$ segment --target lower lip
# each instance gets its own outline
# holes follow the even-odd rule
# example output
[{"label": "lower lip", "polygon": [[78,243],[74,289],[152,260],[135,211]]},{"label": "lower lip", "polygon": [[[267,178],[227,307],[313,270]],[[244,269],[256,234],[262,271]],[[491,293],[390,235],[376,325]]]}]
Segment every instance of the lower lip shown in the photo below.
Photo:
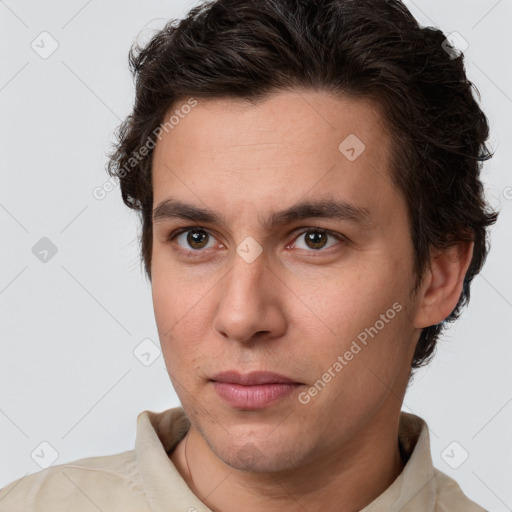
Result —
[{"label": "lower lip", "polygon": [[248,410],[254,410],[263,408],[271,404],[292,394],[299,385],[295,383],[273,383],[249,386],[231,383],[214,381],[213,386],[218,395],[233,407]]}]

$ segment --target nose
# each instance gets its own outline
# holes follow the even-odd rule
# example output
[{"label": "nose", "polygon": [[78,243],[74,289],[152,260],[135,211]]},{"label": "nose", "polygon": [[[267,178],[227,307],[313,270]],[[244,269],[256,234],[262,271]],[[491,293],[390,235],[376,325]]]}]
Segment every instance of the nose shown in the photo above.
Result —
[{"label": "nose", "polygon": [[214,321],[214,329],[224,337],[233,340],[246,344],[260,340],[279,337],[285,333],[287,324],[283,301],[286,288],[275,273],[269,266],[264,252],[250,264],[237,254],[234,255],[232,267],[219,287],[219,302]]}]

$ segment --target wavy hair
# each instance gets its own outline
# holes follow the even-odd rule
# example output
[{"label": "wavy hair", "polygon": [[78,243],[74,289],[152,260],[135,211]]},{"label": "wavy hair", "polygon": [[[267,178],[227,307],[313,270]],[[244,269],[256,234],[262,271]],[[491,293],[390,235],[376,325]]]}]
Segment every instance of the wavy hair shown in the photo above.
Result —
[{"label": "wavy hair", "polygon": [[474,86],[466,77],[464,59],[448,42],[444,33],[437,28],[422,27],[399,0],[213,0],[195,6],[183,20],[171,20],[142,47],[134,43],[129,54],[129,64],[134,77],[136,93],[133,111],[116,130],[117,141],[108,161],[107,173],[119,179],[123,202],[141,215],[141,251],[147,277],[151,280],[152,229],[152,149],[140,151],[176,102],[186,98],[241,98],[256,102],[277,91],[298,88],[308,88],[351,97],[372,99],[379,108],[393,141],[391,171],[392,178],[407,200],[411,235],[414,247],[416,287],[429,264],[431,248],[446,248],[460,241],[474,241],[474,251],[459,301],[447,319],[440,323],[423,329],[413,358],[412,370],[428,363],[433,356],[438,338],[447,322],[455,320],[469,300],[471,281],[482,268],[489,249],[488,229],[499,215],[486,205],[480,174],[482,162],[493,156],[486,145],[489,134],[488,122],[473,95]]}]

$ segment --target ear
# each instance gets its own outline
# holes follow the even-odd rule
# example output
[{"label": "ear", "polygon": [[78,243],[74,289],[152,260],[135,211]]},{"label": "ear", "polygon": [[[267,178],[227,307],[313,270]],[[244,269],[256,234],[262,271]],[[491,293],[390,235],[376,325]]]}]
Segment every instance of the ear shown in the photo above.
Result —
[{"label": "ear", "polygon": [[418,305],[415,320],[415,327],[419,329],[437,324],[447,318],[456,306],[462,292],[464,279],[472,259],[474,242],[459,242],[445,250],[434,249],[430,262],[430,268],[426,270],[418,294]]}]

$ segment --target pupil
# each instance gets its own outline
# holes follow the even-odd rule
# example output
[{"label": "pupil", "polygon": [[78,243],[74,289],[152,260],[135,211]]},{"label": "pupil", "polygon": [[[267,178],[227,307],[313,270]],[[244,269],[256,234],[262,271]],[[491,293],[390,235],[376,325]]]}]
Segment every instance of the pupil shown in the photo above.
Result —
[{"label": "pupil", "polygon": [[320,248],[324,246],[325,244],[325,238],[326,234],[321,232],[309,232],[306,237],[308,245],[310,241],[312,245],[309,245],[313,248]]},{"label": "pupil", "polygon": [[190,245],[194,248],[202,248],[202,247],[207,244],[204,243],[206,239],[207,235],[205,231],[199,230],[195,230],[197,231],[191,231],[188,233],[187,240]]}]

